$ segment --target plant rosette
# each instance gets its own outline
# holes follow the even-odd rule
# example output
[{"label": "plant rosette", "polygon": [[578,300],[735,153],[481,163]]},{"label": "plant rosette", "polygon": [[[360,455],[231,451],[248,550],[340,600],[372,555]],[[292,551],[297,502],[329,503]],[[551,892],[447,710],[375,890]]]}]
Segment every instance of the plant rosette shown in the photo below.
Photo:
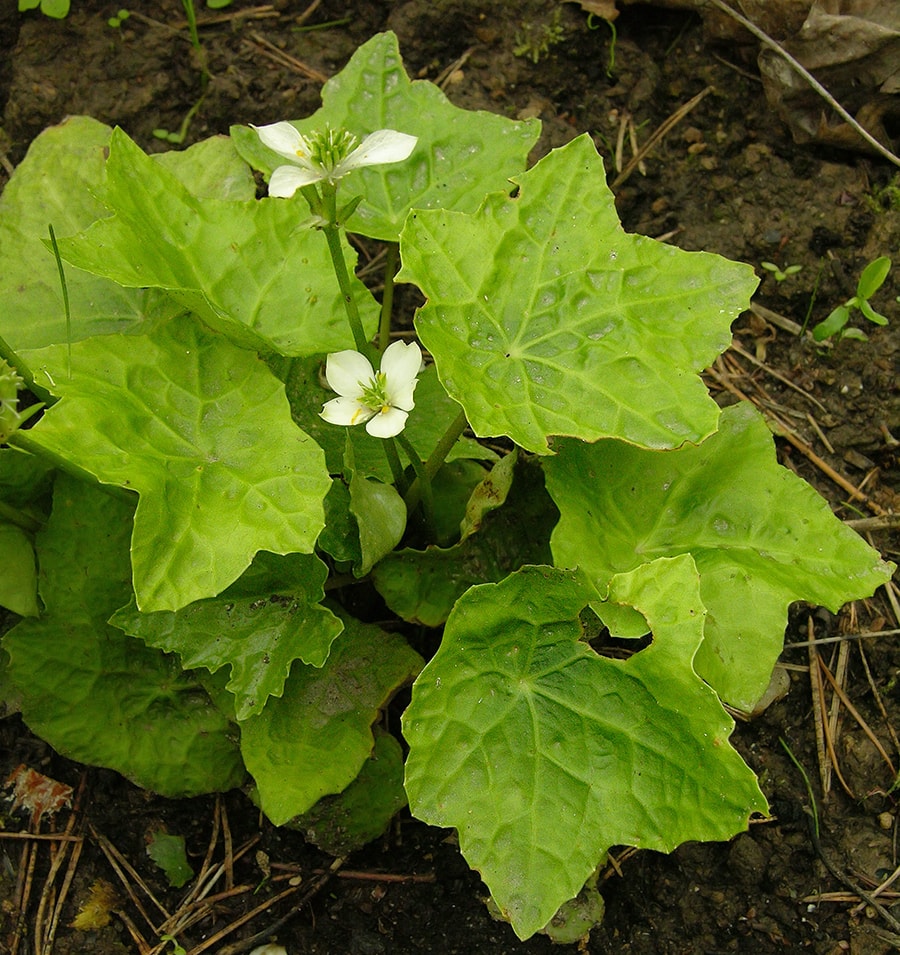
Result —
[{"label": "plant rosette", "polygon": [[[751,712],[779,657],[789,604],[800,599],[836,610],[888,581],[892,567],[834,516],[810,486],[777,464],[771,433],[749,404],[719,410],[699,375],[731,343],[730,324],[746,307],[758,281],[751,267],[623,232],[595,145],[584,135],[525,168],[540,125],[454,108],[434,84],[408,79],[392,33],[372,38],[323,89],[323,105],[313,116],[249,128],[150,158],[121,131],[78,116],[39,135],[0,198],[2,417],[0,528],[1,603],[21,616],[3,638],[3,688],[33,731],[70,758],[114,769],[154,792],[177,797],[244,786],[273,823],[297,825],[343,851],[378,834],[404,801],[420,820],[458,829],[461,851],[489,886],[495,906],[522,939],[546,928],[577,934],[601,913],[595,873],[613,844],[669,851],[686,840],[727,840],[768,808],[754,773],[728,741],[735,726],[724,705]],[[381,301],[356,277],[351,233],[387,244]],[[373,726],[399,689],[413,684],[402,727],[409,754]],[[365,580],[396,617],[385,629],[354,616],[355,588]],[[394,283],[412,283],[426,299],[397,341]],[[434,628],[439,650],[425,662],[404,637]],[[44,404],[24,428],[16,404],[23,382]],[[604,635],[642,640],[626,660],[605,655]],[[44,240],[49,219],[64,268],[68,313],[53,251]],[[257,199],[254,170],[269,179],[269,196]]]}]

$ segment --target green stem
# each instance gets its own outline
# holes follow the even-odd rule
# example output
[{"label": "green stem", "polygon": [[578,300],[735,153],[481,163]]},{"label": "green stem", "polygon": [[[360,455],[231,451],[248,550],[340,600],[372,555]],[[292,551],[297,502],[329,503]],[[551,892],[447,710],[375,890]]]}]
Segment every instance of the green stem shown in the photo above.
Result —
[{"label": "green stem", "polygon": [[368,350],[368,343],[357,307],[351,291],[349,274],[347,269],[340,238],[340,230],[332,223],[327,223],[321,228],[325,235],[335,272],[341,292],[344,305],[357,351],[365,355]]},{"label": "green stem", "polygon": [[417,484],[420,489],[421,499],[426,526],[430,539],[436,540],[436,525],[434,509],[433,492],[431,481],[424,464],[409,439],[401,433],[396,438],[409,458],[417,477]]},{"label": "green stem", "polygon": [[33,533],[41,528],[42,522],[20,510],[0,501],[0,518],[11,524],[14,524],[26,532]]},{"label": "green stem", "polygon": [[391,469],[397,491],[402,495],[407,491],[406,477],[393,436],[383,440],[383,444],[386,456]]},{"label": "green stem", "polygon": [[30,368],[2,337],[0,337],[0,358],[6,361],[20,376],[28,389],[47,406],[54,404],[58,398],[36,383]]},{"label": "green stem", "polygon": [[[447,456],[468,425],[464,410],[460,410],[456,418],[451,424],[424,465],[424,472],[430,482],[443,464]],[[405,501],[409,511],[413,511],[423,497],[422,485],[418,476],[405,495]]]},{"label": "green stem", "polygon": [[399,243],[392,242],[387,244],[387,254],[385,268],[385,276],[380,319],[378,347],[382,354],[390,343],[390,335],[394,288],[394,278],[397,271],[399,260]]}]

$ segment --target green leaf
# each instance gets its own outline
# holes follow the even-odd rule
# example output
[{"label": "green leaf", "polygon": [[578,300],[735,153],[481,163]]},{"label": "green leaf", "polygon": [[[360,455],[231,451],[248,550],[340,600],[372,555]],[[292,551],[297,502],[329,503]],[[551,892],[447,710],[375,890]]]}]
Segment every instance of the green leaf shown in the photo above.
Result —
[{"label": "green leaf", "polygon": [[[468,111],[453,106],[437,86],[427,81],[410,82],[401,60],[396,36],[389,32],[375,36],[357,50],[345,68],[322,87],[323,107],[309,118],[292,122],[304,135],[326,126],[347,130],[361,138],[384,127],[419,137],[413,153],[405,162],[361,169],[340,183],[341,194],[364,194],[364,200],[348,222],[348,231],[395,242],[410,208],[448,208],[474,212],[484,194],[504,186],[508,178],[525,169],[527,155],[540,134],[539,121],[516,122],[484,111]],[[255,131],[246,127],[233,127],[231,133],[239,152],[249,163],[268,174],[286,161],[262,145]],[[299,195],[289,202],[299,213],[306,205]]]},{"label": "green leaf", "polygon": [[185,669],[204,667],[212,673],[224,666],[230,667],[230,678],[226,687],[235,697],[235,718],[242,720],[262,711],[269,696],[281,697],[292,663],[298,659],[312,666],[321,667],[327,658],[331,644],[344,625],[319,602],[323,597],[327,568],[315,555],[291,555],[301,560],[305,571],[301,579],[245,594],[246,586],[241,581],[215,598],[198,601],[176,612],[140,613],[133,601],[110,617],[110,623],[151,646],[170,652],[177,652]]},{"label": "green leaf", "polygon": [[47,462],[13,448],[0,448],[0,605],[21,616],[30,617],[37,616],[40,610],[37,599],[37,576],[33,543],[33,533],[46,519],[49,508],[51,478]]},{"label": "green leaf", "polygon": [[335,478],[324,502],[325,512],[325,526],[319,536],[316,546],[340,563],[355,562],[359,567],[362,559],[357,521],[350,512],[350,489],[341,478]]},{"label": "green leaf", "polygon": [[[121,130],[115,130],[110,141],[105,200],[116,214],[99,221],[79,235],[58,241],[61,255],[77,267],[111,279],[125,287],[154,287],[163,289],[214,328],[246,347],[288,355],[306,355],[352,347],[353,341],[325,239],[315,228],[303,224],[297,208],[276,199],[240,202],[195,195],[159,163],[146,156]],[[368,333],[375,331],[379,306],[362,283],[352,277],[353,294]],[[353,275],[356,253],[345,243],[348,272]]]},{"label": "green leaf", "polygon": [[[105,153],[111,134],[111,128],[86,117],[73,117],[37,136],[0,197],[0,336],[16,351],[67,341],[65,315],[57,265],[52,251],[45,246],[50,223],[59,238],[88,226],[109,212],[98,196],[105,180]],[[159,293],[138,288],[124,290],[109,280],[68,268],[66,278],[71,307],[71,340],[76,341],[94,335],[118,332],[167,319],[177,310],[173,303],[161,300]]]},{"label": "green leaf", "polygon": [[132,559],[137,606],[143,611],[174,610],[223,591],[247,568],[256,552],[311,553],[323,524],[323,499],[330,485],[321,449],[292,423],[282,385],[255,356],[206,331],[189,318],[181,318],[143,338],[109,335],[72,345],[72,380],[40,373],[44,366],[59,368],[64,361],[64,345],[25,355],[39,380],[62,398],[32,429],[14,439],[75,465],[103,482],[136,491],[141,496],[135,513]]},{"label": "green leaf", "polygon": [[187,857],[184,837],[171,835],[163,830],[157,830],[150,835],[147,845],[147,854],[163,871],[170,886],[177,888],[184,886],[195,875],[188,862]]},{"label": "green leaf", "polygon": [[294,820],[290,827],[303,830],[305,839],[332,856],[342,857],[376,839],[385,832],[393,817],[407,802],[403,782],[403,753],[399,744],[393,736],[377,731],[373,753],[365,761],[356,779],[340,794],[323,798],[306,813]]},{"label": "green leaf", "polygon": [[445,390],[463,406],[474,431],[480,437],[506,435],[525,449],[547,455],[550,435],[568,435],[590,440],[611,435],[650,448],[669,448],[702,440],[715,429],[718,411],[698,373],[730,344],[730,322],[745,308],[758,281],[751,268],[708,253],[691,253],[621,230],[601,161],[589,137],[583,136],[556,150],[514,181],[520,186],[515,198],[501,192],[487,197],[476,215],[439,211],[413,211],[401,235],[402,268],[396,280],[416,283],[430,301],[417,312],[416,327],[425,346],[433,355]]},{"label": "green leaf", "polygon": [[448,622],[440,649],[418,678],[402,726],[410,749],[406,769],[406,786],[412,813],[432,825],[457,827],[461,852],[482,877],[518,936],[524,939],[545,926],[563,903],[577,895],[611,845],[629,845],[669,852],[683,841],[725,839],[746,827],[750,813],[767,809],[753,774],[727,741],[734,726],[711,689],[695,675],[690,662],[702,639],[704,615],[693,561],[688,556],[644,566],[613,581],[614,599],[637,606],[652,624],[653,644],[625,661],[601,658],[583,641],[578,617],[593,591],[577,573],[529,566],[498,583],[474,587],[459,600]]},{"label": "green leaf", "polygon": [[[890,577],[890,567],[854,532],[844,526],[811,487],[776,462],[774,442],[762,416],[747,402],[723,410],[719,431],[700,446],[667,453],[648,452],[616,440],[589,445],[572,441],[560,443],[558,456],[544,461],[548,490],[562,514],[551,541],[556,565],[582,568],[602,589],[614,574],[631,570],[657,558],[691,553],[701,574],[700,593],[709,612],[703,644],[696,662],[698,672],[730,704],[749,712],[765,690],[782,645],[788,604],[802,599],[837,611],[845,602],[867,596]],[[594,609],[603,618],[603,605],[594,603]]]},{"label": "green leaf", "polygon": [[350,511],[357,523],[361,557],[353,572],[358,576],[364,576],[386,555],[392,552],[402,538],[406,527],[407,511],[403,499],[393,486],[368,479],[354,472],[350,481]]},{"label": "green leaf", "polygon": [[549,538],[560,515],[544,490],[542,473],[533,465],[519,463],[508,499],[504,506],[485,514],[480,530],[456,545],[446,548],[430,547],[423,551],[404,549],[388,555],[372,570],[372,581],[391,609],[406,621],[437,627],[446,620],[456,601],[474,584],[500,580],[512,571],[528,563],[540,564],[550,562]]},{"label": "green leaf", "polygon": [[850,311],[847,306],[843,305],[834,309],[825,320],[815,325],[812,330],[813,337],[815,341],[823,341],[839,333],[845,326],[849,320],[850,315]]},{"label": "green leaf", "polygon": [[866,319],[875,324],[881,326],[885,326],[889,324],[888,319],[873,309],[867,300],[863,299],[857,304],[860,311]]},{"label": "green leaf", "polygon": [[0,520],[0,605],[23,617],[36,617],[40,611],[37,601],[37,579],[34,553],[31,539],[25,531],[13,524]]},{"label": "green leaf", "polygon": [[241,749],[246,764],[256,782],[260,807],[276,826],[308,811],[323,796],[341,792],[355,779],[373,747],[372,724],[397,688],[411,680],[421,668],[421,658],[399,637],[346,617],[344,632],[333,642],[331,654],[321,669],[295,663],[281,699],[271,698],[263,713],[241,723]]},{"label": "green leaf", "polygon": [[482,480],[474,490],[468,502],[465,515],[460,526],[460,536],[463,541],[480,528],[486,515],[502,505],[506,500],[513,482],[513,478],[518,460],[518,451],[515,449],[503,457]]},{"label": "green leaf", "polygon": [[234,726],[211,704],[208,695],[192,674],[183,672],[175,659],[126,636],[105,622],[111,613],[129,600],[129,534],[133,505],[61,474],[56,483],[52,517],[36,538],[40,565],[40,592],[46,611],[40,619],[21,622],[2,639],[10,658],[9,677],[21,695],[22,714],[29,728],[69,759],[116,770],[138,785],[172,798],[229,789],[241,784],[245,774],[234,738]]},{"label": "green leaf", "polygon": [[869,263],[862,272],[857,287],[857,296],[863,300],[867,300],[882,286],[890,271],[892,263],[890,257],[882,256]]}]

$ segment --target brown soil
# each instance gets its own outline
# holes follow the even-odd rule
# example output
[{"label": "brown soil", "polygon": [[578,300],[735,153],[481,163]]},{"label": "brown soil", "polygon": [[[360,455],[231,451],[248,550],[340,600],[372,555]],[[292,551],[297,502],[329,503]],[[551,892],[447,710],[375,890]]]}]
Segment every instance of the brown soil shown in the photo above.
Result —
[{"label": "brown soil", "polygon": [[[320,82],[272,59],[270,44],[327,76],[340,69],[358,45],[384,28],[396,30],[410,75],[435,79],[456,62],[445,91],[457,105],[519,117],[539,116],[545,125],[537,156],[589,130],[612,170],[619,126],[630,114],[641,142],[684,102],[708,86],[714,88],[615,192],[626,229],[753,263],[800,264],[804,270],[780,283],[766,276],[756,302],[802,324],[811,303],[814,321],[850,295],[860,270],[871,258],[900,251],[900,224],[896,170],[880,159],[796,145],[766,105],[749,48],[718,48],[707,41],[697,16],[633,6],[620,18],[611,71],[611,31],[600,21],[593,30],[577,5],[535,0],[509,5],[473,0],[325,0],[306,24],[340,23],[315,31],[296,30],[307,1],[280,0],[272,17],[255,15],[248,0],[237,0],[202,34],[213,79],[186,141],[226,132],[231,124],[301,117],[318,107]],[[670,856],[637,852],[603,877],[608,916],[580,951],[603,953],[883,953],[897,946],[896,927],[839,881],[836,872],[869,891],[898,867],[896,798],[887,795],[893,774],[854,720],[843,711],[837,753],[852,799],[837,783],[823,799],[819,782],[806,648],[785,650],[791,692],[757,719],[736,729],[736,744],[760,777],[775,817],[728,844],[685,845]],[[56,22],[5,3],[0,11],[0,148],[14,166],[41,129],[79,112],[122,127],[148,151],[167,148],[151,135],[156,127],[176,129],[199,95],[198,77],[178,0],[145,1],[119,31],[106,25],[118,4],[75,0],[69,19]],[[733,350],[710,375],[709,384],[728,403],[734,387],[789,423],[815,452],[886,511],[897,511],[899,425],[897,268],[874,302],[893,320],[890,328],[873,330],[869,343],[848,342],[823,352],[760,317],[745,316],[736,326],[737,343],[766,367]],[[274,934],[290,953],[544,953],[552,947],[545,937],[518,943],[508,926],[492,921],[480,899],[485,890],[457,852],[451,833],[434,830],[404,817],[384,840],[358,853]],[[21,761],[76,786],[83,779],[82,816],[115,844],[171,911],[179,901],[145,853],[144,834],[159,820],[183,836],[198,865],[211,835],[214,799],[169,802],[134,789],[113,773],[74,766],[34,739],[14,717],[0,723],[0,774]],[[235,884],[262,884],[265,862],[295,865],[308,885],[330,862],[296,834],[267,825],[240,792],[224,798],[235,846],[257,835],[260,843],[234,866]],[[851,645],[845,691],[896,761],[897,745],[879,711],[873,687],[896,725],[900,703],[900,648],[894,635]],[[106,929],[86,934],[61,927],[55,952],[130,953],[140,951],[120,917]],[[871,514],[790,443],[779,440],[782,461],[811,481],[845,519]],[[214,915],[178,938],[188,951],[285,884],[277,882],[218,904]],[[897,627],[882,595],[836,618],[815,614],[816,634]],[[92,835],[88,838],[62,922],[69,923],[95,878],[118,882]],[[800,774],[778,741],[783,738],[809,773],[820,800],[821,852],[809,834],[809,798]],[[0,839],[0,890],[9,898],[22,844]],[[287,902],[275,906],[209,951],[217,951],[272,924],[290,911]],[[809,608],[797,608],[787,641],[805,641]],[[556,16],[564,38],[542,53],[537,49]],[[872,542],[896,560],[897,538],[877,531]],[[376,873],[424,875],[429,881],[378,880]],[[145,935],[149,931],[131,901],[121,907]],[[44,847],[35,874],[36,895],[48,861]],[[847,894],[821,901],[818,892]]]}]

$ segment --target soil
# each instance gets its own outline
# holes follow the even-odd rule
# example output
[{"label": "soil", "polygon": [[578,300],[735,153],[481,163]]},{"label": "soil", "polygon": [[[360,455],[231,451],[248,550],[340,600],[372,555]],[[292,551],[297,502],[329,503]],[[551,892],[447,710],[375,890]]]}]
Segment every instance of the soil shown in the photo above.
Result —
[{"label": "soil", "polygon": [[[217,18],[201,9],[202,35],[212,81],[188,132],[187,144],[227,130],[232,123],[262,123],[306,115],[318,108],[321,78],[338,72],[358,45],[382,29],[394,29],[411,76],[434,79],[447,74],[446,93],[456,105],[542,119],[544,132],[533,158],[589,130],[615,179],[614,156],[620,126],[630,118],[640,143],[692,95],[713,88],[615,191],[625,229],[749,262],[803,266],[781,283],[766,275],[755,302],[802,325],[810,309],[815,322],[852,294],[861,268],[875,257],[900,251],[900,181],[896,168],[863,154],[795,144],[766,104],[750,44],[716,47],[693,13],[630,6],[617,21],[617,36],[571,3],[531,0],[512,5],[466,0],[324,0],[298,29],[308,1],[283,0],[266,9],[236,0]],[[588,940],[561,950],[597,953],[851,953],[874,955],[897,949],[897,927],[839,879],[844,875],[868,893],[898,867],[898,824],[892,772],[855,720],[844,709],[836,753],[851,797],[836,781],[827,795],[820,784],[806,647],[783,653],[789,693],[752,722],[739,722],[734,739],[769,797],[773,816],[727,844],[686,844],[671,855],[627,853],[601,877],[608,914]],[[843,519],[898,511],[900,404],[896,373],[900,341],[897,268],[874,302],[893,322],[872,330],[868,343],[845,341],[824,351],[784,329],[766,312],[745,315],[734,327],[737,345],[709,374],[709,385],[728,404],[735,388],[789,424],[822,461],[867,493],[872,506],[856,501],[793,443],[778,438],[780,459],[815,485]],[[117,4],[77,0],[65,21],[0,8],[0,147],[11,170],[39,131],[73,113],[120,125],[149,152],[170,147],[152,136],[155,128],[177,129],[200,93],[197,68],[178,0],[144,2],[119,29],[106,25]],[[209,951],[220,952],[291,915],[272,935],[291,952],[366,955],[421,953],[546,953],[552,944],[543,936],[519,943],[508,926],[492,920],[481,900],[487,892],[459,855],[452,832],[433,830],[402,814],[386,837],[349,858],[339,873],[300,906],[296,895],[252,920]],[[114,844],[171,912],[182,894],[168,887],[145,853],[145,834],[158,822],[185,836],[191,860],[199,866],[212,833],[216,799],[165,801],[132,787],[114,773],[68,763],[11,717],[0,723],[0,774],[22,762],[82,789],[79,817]],[[240,792],[222,798],[235,848],[253,837],[260,841],[234,865],[234,883],[263,887],[219,902],[211,916],[178,937],[188,951],[286,884],[262,882],[268,866],[291,865],[311,887],[332,862],[291,831],[271,828]],[[900,648],[895,635],[849,643],[846,693],[896,763]],[[68,926],[96,878],[119,883],[89,829],[54,952],[131,953],[141,951],[120,915],[101,930],[81,934]],[[897,627],[882,593],[837,617],[813,612],[817,636]],[[9,900],[22,844],[0,838],[0,890]],[[779,741],[784,740],[809,775],[818,800],[822,843],[811,837],[807,786]],[[793,612],[787,642],[806,641],[810,607]],[[877,530],[870,539],[888,558],[898,559],[897,535]],[[146,935],[148,930],[132,901],[123,898],[119,909]],[[273,60],[280,50],[311,68],[311,74]],[[36,896],[50,856],[42,849],[35,874]],[[7,829],[24,828],[24,818],[7,818]],[[832,643],[822,650],[833,670]]]}]

